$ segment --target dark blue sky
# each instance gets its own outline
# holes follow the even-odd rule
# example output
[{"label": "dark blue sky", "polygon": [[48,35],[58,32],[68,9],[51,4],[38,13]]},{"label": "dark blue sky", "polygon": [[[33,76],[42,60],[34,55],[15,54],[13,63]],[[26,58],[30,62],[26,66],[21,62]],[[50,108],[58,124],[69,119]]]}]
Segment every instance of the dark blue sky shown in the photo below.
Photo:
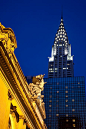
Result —
[{"label": "dark blue sky", "polygon": [[75,76],[85,76],[86,79],[86,0],[35,0],[3,0],[0,4],[0,22],[6,27],[8,27],[12,28],[16,36],[17,43],[18,47],[15,51],[16,56],[22,69],[25,76],[30,75],[46,74],[45,75],[46,78],[48,74],[48,59],[51,55],[51,49],[54,42],[54,38],[60,23],[61,15],[61,8],[63,5],[63,16],[65,28],[66,29],[69,41],[72,47],[72,55],[74,55],[74,70]]}]

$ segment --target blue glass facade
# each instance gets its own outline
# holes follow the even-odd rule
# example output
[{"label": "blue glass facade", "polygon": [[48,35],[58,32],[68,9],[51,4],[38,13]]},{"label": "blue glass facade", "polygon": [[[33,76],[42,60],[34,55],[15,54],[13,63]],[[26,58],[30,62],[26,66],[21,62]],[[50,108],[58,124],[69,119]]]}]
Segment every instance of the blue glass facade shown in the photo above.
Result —
[{"label": "blue glass facade", "polygon": [[48,128],[49,129],[81,129],[85,129],[86,118],[86,114],[85,97],[85,78],[83,77],[71,77],[67,78],[45,78],[44,81],[47,82],[44,87],[44,91],[41,93],[44,94],[44,98],[46,114],[46,119],[45,121]]}]

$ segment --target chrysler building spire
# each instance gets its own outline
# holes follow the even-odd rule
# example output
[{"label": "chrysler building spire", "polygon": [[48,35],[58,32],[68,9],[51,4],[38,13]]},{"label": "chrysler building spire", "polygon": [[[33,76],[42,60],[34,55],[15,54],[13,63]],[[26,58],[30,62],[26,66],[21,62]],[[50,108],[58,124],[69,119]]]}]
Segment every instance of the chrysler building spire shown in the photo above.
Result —
[{"label": "chrysler building spire", "polygon": [[73,65],[73,56],[71,56],[71,44],[69,44],[67,33],[64,27],[63,17],[63,13],[61,16],[60,26],[59,24],[59,29],[57,31],[54,41],[54,45],[52,47],[51,57],[49,57],[49,61],[48,72],[48,77],[52,77],[50,78],[57,77],[70,77],[74,76]]},{"label": "chrysler building spire", "polygon": [[62,20],[63,18],[63,7],[62,5],[61,17]]}]

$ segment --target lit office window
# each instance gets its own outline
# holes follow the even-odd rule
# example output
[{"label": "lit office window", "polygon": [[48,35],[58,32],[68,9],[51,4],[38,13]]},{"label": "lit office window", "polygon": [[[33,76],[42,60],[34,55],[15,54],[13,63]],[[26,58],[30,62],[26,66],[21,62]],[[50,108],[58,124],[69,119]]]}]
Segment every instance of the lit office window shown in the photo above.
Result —
[{"label": "lit office window", "polygon": [[54,70],[51,68],[49,68],[49,70]]},{"label": "lit office window", "polygon": [[66,119],[66,122],[68,122],[68,119]]},{"label": "lit office window", "polygon": [[76,100],[72,99],[72,103],[73,102]]},{"label": "lit office window", "polygon": [[49,100],[49,102],[52,102],[52,100]]},{"label": "lit office window", "polygon": [[59,114],[56,114],[56,116],[59,116]]},{"label": "lit office window", "polygon": [[56,92],[59,93],[59,91]]},{"label": "lit office window", "polygon": [[64,96],[67,97],[68,97],[68,95]]},{"label": "lit office window", "polygon": [[65,91],[65,93],[68,93],[68,91]]},{"label": "lit office window", "polygon": [[72,109],[72,111],[75,111],[75,109]]},{"label": "lit office window", "polygon": [[68,114],[66,114],[66,117],[68,117]]},{"label": "lit office window", "polygon": [[76,127],[74,123],[73,126],[74,127]]},{"label": "lit office window", "polygon": [[68,107],[68,105],[65,106]]},{"label": "lit office window", "polygon": [[67,102],[68,102],[68,100],[64,100]]},{"label": "lit office window", "polygon": [[49,105],[50,108],[52,105]]},{"label": "lit office window", "polygon": [[74,122],[75,122],[75,119],[71,120]]},{"label": "lit office window", "polygon": [[69,86],[64,87],[67,89],[68,87]]}]

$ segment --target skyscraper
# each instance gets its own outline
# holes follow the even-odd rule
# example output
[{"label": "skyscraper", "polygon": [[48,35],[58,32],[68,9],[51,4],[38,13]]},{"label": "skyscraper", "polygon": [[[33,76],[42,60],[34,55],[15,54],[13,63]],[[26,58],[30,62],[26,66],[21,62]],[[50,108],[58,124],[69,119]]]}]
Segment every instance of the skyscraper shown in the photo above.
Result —
[{"label": "skyscraper", "polygon": [[61,20],[59,28],[57,31],[54,42],[54,45],[52,47],[51,57],[49,57],[48,73],[48,78],[63,77],[72,77],[74,76],[73,63],[73,56],[71,56],[71,44],[69,44],[69,42],[67,34],[65,29],[64,27],[63,18],[61,15]]},{"label": "skyscraper", "polygon": [[85,78],[83,77],[68,77],[66,78],[45,78],[44,81],[48,83],[45,84],[44,91],[44,100],[45,104],[46,116],[45,122],[48,128],[49,129],[86,129],[86,112],[85,95]]}]

